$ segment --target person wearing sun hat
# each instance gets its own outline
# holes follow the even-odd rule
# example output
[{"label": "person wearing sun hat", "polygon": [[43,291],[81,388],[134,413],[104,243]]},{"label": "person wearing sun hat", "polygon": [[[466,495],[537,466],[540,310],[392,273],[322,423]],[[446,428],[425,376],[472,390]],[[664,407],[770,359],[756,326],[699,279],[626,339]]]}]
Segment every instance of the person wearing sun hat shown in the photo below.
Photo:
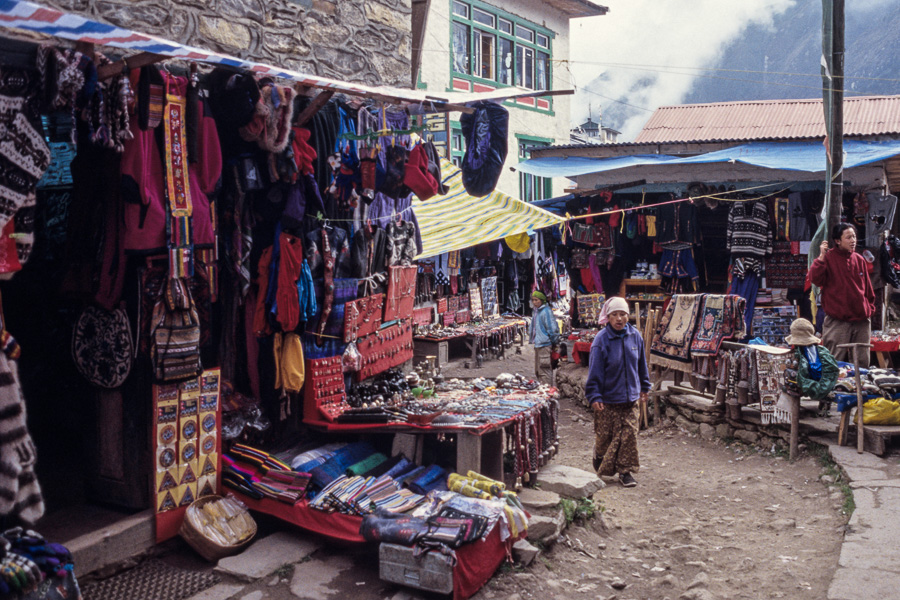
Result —
[{"label": "person wearing sun hat", "polygon": [[794,355],[796,362],[796,371],[790,368],[785,371],[785,379],[787,391],[796,395],[805,396],[815,400],[824,400],[833,389],[837,381],[839,370],[835,359],[827,348],[821,344],[821,340],[815,336],[814,326],[806,319],[800,318],[791,323],[790,333],[784,340],[794,348]]},{"label": "person wearing sun hat", "polygon": [[597,334],[591,346],[588,375],[585,385],[585,395],[593,411],[595,439],[593,466],[599,477],[611,477],[618,473],[621,484],[626,487],[635,487],[637,483],[632,475],[639,467],[637,440],[638,426],[638,402],[646,403],[651,384],[645,356],[644,341],[639,331],[628,322],[630,311],[627,301],[621,297],[610,297],[604,305],[600,320],[606,327]]},{"label": "person wearing sun hat", "polygon": [[539,291],[533,291],[532,299],[533,312],[529,334],[531,342],[534,346],[535,364],[535,377],[542,383],[552,386],[551,348],[558,343],[559,333],[559,327],[550,307],[546,295]]}]

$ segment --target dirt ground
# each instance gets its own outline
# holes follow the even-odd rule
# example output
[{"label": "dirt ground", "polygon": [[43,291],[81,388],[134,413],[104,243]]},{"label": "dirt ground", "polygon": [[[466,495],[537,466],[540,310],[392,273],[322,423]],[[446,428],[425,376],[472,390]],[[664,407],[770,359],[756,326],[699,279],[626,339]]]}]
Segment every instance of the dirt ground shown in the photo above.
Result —
[{"label": "dirt ground", "polygon": [[[683,599],[687,600],[780,598],[801,599],[824,599],[837,562],[847,517],[841,511],[843,496],[819,481],[823,471],[817,459],[807,453],[793,464],[783,458],[744,445],[705,440],[668,425],[640,432],[641,471],[635,475],[640,485],[627,489],[613,482],[593,496],[603,513],[598,518],[570,527],[561,541],[543,553],[529,568],[503,568],[475,598],[522,598]],[[590,469],[593,439],[592,424],[587,409],[563,399],[560,422],[560,451],[552,463]]]},{"label": "dirt ground", "polygon": [[[825,597],[838,559],[847,516],[841,513],[842,493],[820,481],[824,468],[807,452],[797,463],[738,443],[705,440],[668,425],[639,433],[641,468],[637,474],[638,487],[626,489],[613,482],[593,496],[600,514],[589,521],[572,523],[558,543],[548,548],[528,567],[503,564],[489,583],[474,596],[475,600],[582,598],[610,600],[820,599]],[[284,572],[245,586],[235,597],[268,600],[316,598],[368,600],[444,598],[380,581],[376,548],[345,548],[323,539],[320,548],[305,563],[286,565]],[[592,425],[587,410],[564,398],[561,405],[559,454],[550,462],[589,470],[593,439]],[[512,355],[508,361],[487,361],[481,369],[465,369],[461,362],[444,372],[448,376],[491,377],[505,371],[527,373],[533,356],[527,346],[521,355]],[[165,559],[182,566],[193,563],[199,571],[209,569],[183,542],[173,540],[170,554]],[[260,519],[261,534],[285,528],[285,524],[266,518]],[[570,364],[564,367],[585,375],[587,370]]]}]

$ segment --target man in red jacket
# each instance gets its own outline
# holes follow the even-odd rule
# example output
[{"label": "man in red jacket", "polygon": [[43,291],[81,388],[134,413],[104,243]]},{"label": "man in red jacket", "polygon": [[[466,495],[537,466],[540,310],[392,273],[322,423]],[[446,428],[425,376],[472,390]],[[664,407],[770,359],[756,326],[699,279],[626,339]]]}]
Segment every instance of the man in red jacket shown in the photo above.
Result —
[{"label": "man in red jacket", "polygon": [[[847,223],[839,223],[831,230],[835,248],[828,249],[828,241],[823,241],[820,247],[821,254],[810,267],[810,280],[822,289],[822,308],[825,313],[822,342],[837,360],[851,362],[854,355],[847,349],[837,349],[838,344],[855,343],[869,343],[871,335],[870,319],[874,311],[875,298],[865,259],[856,252],[857,237],[855,227]],[[865,351],[861,353],[861,367],[869,367],[869,352]]]}]

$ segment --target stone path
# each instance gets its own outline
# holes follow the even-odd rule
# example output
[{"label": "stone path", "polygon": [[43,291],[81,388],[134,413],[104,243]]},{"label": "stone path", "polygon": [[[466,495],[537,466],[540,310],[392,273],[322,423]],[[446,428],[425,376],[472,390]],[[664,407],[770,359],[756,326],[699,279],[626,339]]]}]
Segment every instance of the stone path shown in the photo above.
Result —
[{"label": "stone path", "polygon": [[900,535],[900,521],[896,514],[896,507],[900,506],[900,465],[895,458],[878,456],[868,453],[858,454],[855,447],[837,445],[832,437],[821,437],[812,440],[828,447],[830,454],[847,475],[856,506],[845,534],[838,566],[828,591],[828,600],[857,600],[861,598],[895,598],[900,585],[900,558],[894,550]]}]

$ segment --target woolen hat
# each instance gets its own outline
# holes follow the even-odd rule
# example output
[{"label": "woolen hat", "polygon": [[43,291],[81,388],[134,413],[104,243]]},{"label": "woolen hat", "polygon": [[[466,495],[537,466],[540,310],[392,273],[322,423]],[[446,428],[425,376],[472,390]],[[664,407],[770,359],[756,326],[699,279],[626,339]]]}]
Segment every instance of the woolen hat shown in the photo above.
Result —
[{"label": "woolen hat", "polygon": [[438,183],[428,170],[429,162],[424,146],[420,144],[413,148],[406,163],[403,182],[420,200],[425,201],[436,195],[438,191]]},{"label": "woolen hat", "polygon": [[806,346],[820,344],[821,340],[815,336],[815,331],[814,327],[810,321],[803,318],[799,318],[792,322],[790,329],[790,335],[786,336],[785,340],[788,344],[796,346]]},{"label": "woolen hat", "polygon": [[545,304],[548,302],[547,298],[545,294],[541,292],[536,290],[536,291],[532,292],[531,296],[532,298],[536,298],[540,300]]}]

